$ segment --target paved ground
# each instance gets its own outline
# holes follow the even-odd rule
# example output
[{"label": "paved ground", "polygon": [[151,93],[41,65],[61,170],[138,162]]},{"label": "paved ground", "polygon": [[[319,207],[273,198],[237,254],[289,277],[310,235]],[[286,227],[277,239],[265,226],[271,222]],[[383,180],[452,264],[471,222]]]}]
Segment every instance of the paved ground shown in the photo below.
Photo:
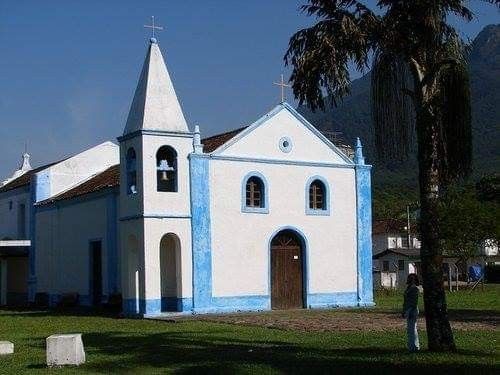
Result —
[{"label": "paved ground", "polygon": [[[354,331],[387,331],[403,329],[406,323],[397,312],[346,310],[290,310],[288,311],[278,311],[255,313],[242,313],[236,314],[188,316],[164,318],[170,320],[195,320],[244,325],[254,325],[277,329],[313,332]],[[467,330],[491,330],[500,331],[500,312],[493,311],[461,310],[454,310],[450,312],[451,323],[454,329]],[[425,328],[424,318],[421,313],[418,324],[421,329]]]}]

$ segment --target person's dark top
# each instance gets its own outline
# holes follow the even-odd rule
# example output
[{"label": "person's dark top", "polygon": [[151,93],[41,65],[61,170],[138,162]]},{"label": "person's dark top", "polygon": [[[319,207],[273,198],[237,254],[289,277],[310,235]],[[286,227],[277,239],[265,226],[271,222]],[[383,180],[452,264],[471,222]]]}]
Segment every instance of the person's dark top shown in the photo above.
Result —
[{"label": "person's dark top", "polygon": [[414,284],[410,284],[405,291],[404,296],[403,313],[404,313],[410,309],[416,309],[418,306],[418,299],[419,291],[418,287]]}]

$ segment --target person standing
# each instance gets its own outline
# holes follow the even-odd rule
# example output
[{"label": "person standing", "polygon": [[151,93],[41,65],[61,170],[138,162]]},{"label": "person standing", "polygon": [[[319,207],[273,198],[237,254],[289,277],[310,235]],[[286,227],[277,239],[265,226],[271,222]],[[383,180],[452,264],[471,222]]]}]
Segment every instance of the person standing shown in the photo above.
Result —
[{"label": "person standing", "polygon": [[407,344],[410,352],[417,352],[420,348],[417,327],[417,321],[419,313],[418,307],[419,287],[418,289],[419,279],[417,274],[413,273],[408,275],[407,282],[407,287],[404,293],[403,311],[402,316],[407,319]]}]

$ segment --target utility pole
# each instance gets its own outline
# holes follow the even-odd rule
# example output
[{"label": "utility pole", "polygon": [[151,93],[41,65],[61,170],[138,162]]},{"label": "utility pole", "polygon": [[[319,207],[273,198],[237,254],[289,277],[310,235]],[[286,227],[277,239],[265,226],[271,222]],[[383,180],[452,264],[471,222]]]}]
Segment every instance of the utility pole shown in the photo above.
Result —
[{"label": "utility pole", "polygon": [[407,230],[408,244],[408,248],[410,249],[412,248],[411,239],[411,235],[410,218],[410,207],[411,206],[407,205]]}]

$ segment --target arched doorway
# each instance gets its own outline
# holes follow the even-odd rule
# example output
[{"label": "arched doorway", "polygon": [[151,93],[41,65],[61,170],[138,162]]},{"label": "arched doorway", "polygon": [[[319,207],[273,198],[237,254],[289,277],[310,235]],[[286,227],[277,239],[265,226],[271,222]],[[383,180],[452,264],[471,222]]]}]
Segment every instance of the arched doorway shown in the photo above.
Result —
[{"label": "arched doorway", "polygon": [[180,243],[179,237],[172,233],[170,233],[163,236],[160,243],[160,250],[161,294],[161,311],[178,311],[178,301],[181,297],[181,266]]},{"label": "arched doorway", "polygon": [[277,233],[271,241],[271,309],[291,309],[304,307],[304,254],[305,252],[302,239],[294,230],[285,229]]},{"label": "arched doorway", "polygon": [[127,271],[127,290],[128,292],[126,297],[128,301],[126,307],[129,313],[140,314],[140,307],[139,303],[140,297],[140,277],[139,254],[139,245],[138,241],[136,237],[131,234],[128,238]]}]

